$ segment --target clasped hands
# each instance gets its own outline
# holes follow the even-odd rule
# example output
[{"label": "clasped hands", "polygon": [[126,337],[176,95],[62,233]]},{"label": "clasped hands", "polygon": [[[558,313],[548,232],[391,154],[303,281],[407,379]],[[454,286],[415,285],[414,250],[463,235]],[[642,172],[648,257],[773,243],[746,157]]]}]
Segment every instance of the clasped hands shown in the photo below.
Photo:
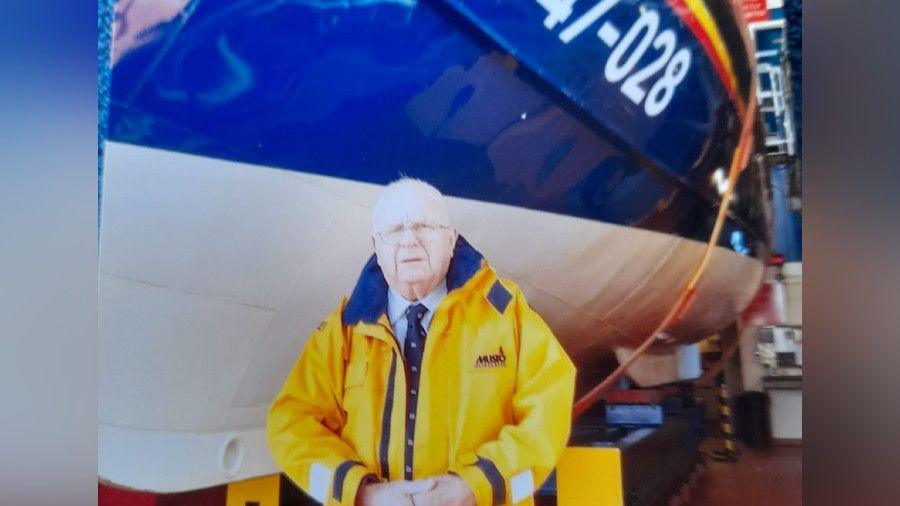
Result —
[{"label": "clasped hands", "polygon": [[395,481],[380,483],[371,483],[362,485],[358,491],[355,506],[475,506],[475,497],[468,485],[458,476],[450,474],[442,475],[414,481]]}]

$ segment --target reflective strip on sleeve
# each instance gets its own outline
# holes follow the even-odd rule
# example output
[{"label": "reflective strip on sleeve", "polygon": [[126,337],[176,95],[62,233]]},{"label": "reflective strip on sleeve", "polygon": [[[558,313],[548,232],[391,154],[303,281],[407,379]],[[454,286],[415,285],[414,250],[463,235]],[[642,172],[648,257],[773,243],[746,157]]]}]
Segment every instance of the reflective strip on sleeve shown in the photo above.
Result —
[{"label": "reflective strip on sleeve", "polygon": [[309,481],[309,495],[318,502],[324,504],[327,498],[327,492],[329,484],[331,480],[331,472],[329,468],[322,464],[315,462],[310,466]]},{"label": "reflective strip on sleeve", "polygon": [[511,499],[512,503],[517,503],[532,495],[534,491],[534,483],[533,474],[530,469],[528,469],[514,476],[510,480],[510,485]]}]

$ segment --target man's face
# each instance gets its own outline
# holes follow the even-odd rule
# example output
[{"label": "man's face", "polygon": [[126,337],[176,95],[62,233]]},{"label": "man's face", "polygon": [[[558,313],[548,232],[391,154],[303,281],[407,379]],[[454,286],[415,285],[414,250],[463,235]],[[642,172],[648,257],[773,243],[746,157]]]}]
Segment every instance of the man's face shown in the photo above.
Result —
[{"label": "man's face", "polygon": [[[450,226],[448,218],[438,202],[426,195],[413,189],[404,188],[394,192],[384,200],[373,215],[373,242],[378,263],[389,286],[402,294],[410,293],[404,288],[413,285],[433,289],[446,276],[458,233]],[[418,295],[424,296],[427,292]]]}]

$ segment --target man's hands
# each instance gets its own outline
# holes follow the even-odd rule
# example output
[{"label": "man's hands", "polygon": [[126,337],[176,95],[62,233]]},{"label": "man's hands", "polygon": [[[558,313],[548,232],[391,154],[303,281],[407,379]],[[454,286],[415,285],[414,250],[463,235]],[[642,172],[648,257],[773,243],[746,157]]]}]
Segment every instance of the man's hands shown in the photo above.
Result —
[{"label": "man's hands", "polygon": [[475,497],[468,485],[459,476],[448,474],[415,481],[397,481],[382,483],[374,483],[362,485],[357,493],[356,506],[475,506]]},{"label": "man's hands", "polygon": [[433,479],[415,481],[396,481],[381,483],[372,483],[361,485],[357,493],[355,506],[414,506],[412,495],[426,493],[436,485]]},{"label": "man's hands", "polygon": [[475,496],[465,481],[457,475],[446,474],[432,478],[428,478],[434,482],[433,487],[424,491],[413,494],[412,498],[414,506],[476,506]]}]

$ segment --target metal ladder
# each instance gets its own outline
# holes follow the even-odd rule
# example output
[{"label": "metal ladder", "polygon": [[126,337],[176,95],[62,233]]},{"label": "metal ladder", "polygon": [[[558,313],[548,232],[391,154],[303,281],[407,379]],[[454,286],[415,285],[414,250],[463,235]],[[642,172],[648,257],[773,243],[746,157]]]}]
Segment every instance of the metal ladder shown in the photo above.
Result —
[{"label": "metal ladder", "polygon": [[766,134],[765,141],[769,155],[794,157],[796,150],[795,134],[791,98],[788,84],[789,72],[785,51],[785,20],[773,20],[749,24],[750,33],[754,42],[758,76],[757,97],[759,112],[765,125]]}]

